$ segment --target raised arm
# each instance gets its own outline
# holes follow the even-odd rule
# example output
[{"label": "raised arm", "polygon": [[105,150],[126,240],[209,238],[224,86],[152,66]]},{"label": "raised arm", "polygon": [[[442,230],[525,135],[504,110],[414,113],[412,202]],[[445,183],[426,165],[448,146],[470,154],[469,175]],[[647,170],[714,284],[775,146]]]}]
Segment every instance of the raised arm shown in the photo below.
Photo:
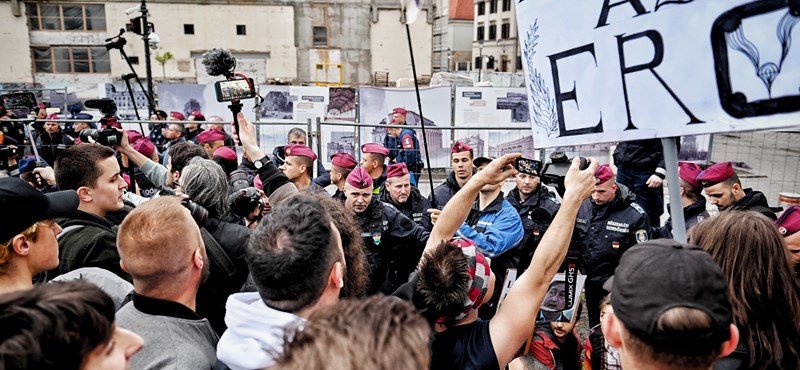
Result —
[{"label": "raised arm", "polygon": [[579,160],[575,158],[566,176],[565,183],[566,191],[559,211],[539,244],[529,268],[517,279],[495,317],[491,319],[489,328],[492,342],[501,368],[510,362],[520,347],[533,331],[537,315],[549,284],[566,255],[570,241],[578,210],[582,201],[590,195],[595,187],[594,174],[600,164],[593,158],[588,169],[579,172]]},{"label": "raised arm", "polygon": [[165,185],[168,174],[167,168],[162,165],[153,161],[149,158],[140,153],[131,146],[129,140],[127,131],[120,129],[116,129],[122,133],[122,140],[118,146],[119,152],[128,157],[129,161],[141,169],[141,170],[145,175],[157,188]]},{"label": "raised arm", "polygon": [[[265,161],[262,167],[257,170],[258,175],[263,185],[263,190],[269,198],[271,206],[276,206],[285,200],[298,193],[296,186],[270,161]],[[235,126],[232,127],[234,138],[243,145],[252,160],[255,161],[267,157],[257,143],[255,126],[240,112],[237,116],[239,131],[238,133]]]},{"label": "raised arm", "polygon": [[513,166],[514,160],[522,155],[518,153],[513,154],[508,154],[496,159],[489,164],[485,168],[474,175],[453,197],[445,206],[435,223],[424,252],[428,252],[444,240],[450,240],[463,223],[467,216],[473,203],[482,187],[487,184],[496,184],[501,183],[510,177],[516,175],[517,173]]}]

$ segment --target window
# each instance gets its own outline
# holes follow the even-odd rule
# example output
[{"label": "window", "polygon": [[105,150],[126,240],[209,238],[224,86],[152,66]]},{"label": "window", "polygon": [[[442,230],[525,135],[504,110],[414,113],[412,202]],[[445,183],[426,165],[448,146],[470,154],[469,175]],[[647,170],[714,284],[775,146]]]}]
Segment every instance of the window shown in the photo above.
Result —
[{"label": "window", "polygon": [[502,7],[502,11],[510,11],[511,9],[511,0],[503,0]]},{"label": "window", "polygon": [[485,15],[485,2],[481,1],[482,2],[478,2],[477,7],[477,13],[479,16],[484,15]]},{"label": "window", "polygon": [[469,64],[470,63],[465,61],[463,62],[457,62],[456,65],[456,70],[459,71],[468,71],[470,67]]},{"label": "window", "polygon": [[492,14],[497,13],[497,0],[490,0],[490,13]]},{"label": "window", "polygon": [[189,35],[194,35],[194,25],[192,24],[184,24],[183,26],[184,30],[184,34]]},{"label": "window", "polygon": [[139,57],[137,56],[129,56],[128,58],[131,64],[134,65],[138,65],[139,63]]},{"label": "window", "polygon": [[501,26],[501,39],[509,39],[510,37],[510,24],[508,23],[503,23]]},{"label": "window", "polygon": [[489,25],[488,38],[489,40],[493,40],[497,38],[496,26],[497,25],[493,23]]},{"label": "window", "polygon": [[237,25],[236,28],[236,34],[239,35],[246,35],[246,25]]},{"label": "window", "polygon": [[484,40],[485,33],[484,28],[485,27],[481,24],[479,24],[479,26],[477,28],[477,35],[476,40],[479,41]]},{"label": "window", "polygon": [[29,22],[30,30],[63,31],[106,31],[105,12],[104,5],[100,4],[93,5],[85,4],[55,4],[33,3],[28,2],[26,6]]},{"label": "window", "polygon": [[47,48],[33,48],[33,52],[35,68],[37,73],[110,73],[110,63],[108,50],[103,47],[89,47],[83,46],[77,47],[56,46]]},{"label": "window", "polygon": [[313,47],[320,47],[324,48],[328,46],[327,31],[327,27],[313,27]]},{"label": "window", "polygon": [[482,69],[482,58],[483,57],[479,56],[475,58],[475,60],[474,64],[476,69]]}]

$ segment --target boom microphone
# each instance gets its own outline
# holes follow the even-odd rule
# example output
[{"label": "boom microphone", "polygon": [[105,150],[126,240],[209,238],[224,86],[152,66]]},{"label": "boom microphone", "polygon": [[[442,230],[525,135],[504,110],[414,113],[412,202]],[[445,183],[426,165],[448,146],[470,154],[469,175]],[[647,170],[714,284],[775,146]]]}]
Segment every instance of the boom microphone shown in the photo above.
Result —
[{"label": "boom microphone", "polygon": [[234,70],[236,66],[236,61],[229,51],[221,48],[213,48],[203,55],[202,63],[206,69],[206,73],[211,76],[217,76],[222,75],[230,79],[234,74]]}]

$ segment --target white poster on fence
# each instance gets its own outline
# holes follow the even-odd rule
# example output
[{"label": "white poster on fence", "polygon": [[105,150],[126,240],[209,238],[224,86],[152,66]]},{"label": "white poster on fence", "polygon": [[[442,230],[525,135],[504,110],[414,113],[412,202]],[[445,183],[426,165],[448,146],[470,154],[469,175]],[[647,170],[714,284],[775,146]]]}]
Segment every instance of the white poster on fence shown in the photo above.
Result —
[{"label": "white poster on fence", "polygon": [[516,4],[533,130],[537,146],[545,147],[722,132],[786,127],[800,124],[800,47],[791,43],[800,35],[798,9],[790,9],[795,2],[783,0],[741,1],[641,0],[622,1],[598,0],[580,2],[553,0],[521,0]]},{"label": "white poster on fence", "polygon": [[[451,126],[451,87],[443,87],[421,88],[420,92],[427,137],[427,146],[430,152],[431,167],[449,167],[449,154],[450,132],[439,128]],[[387,88],[359,87],[359,115],[361,123],[386,125],[391,119],[391,115],[394,108],[400,107],[408,111],[406,119],[407,124],[416,126],[420,125],[419,111],[414,88]],[[362,128],[359,133],[361,143],[375,142],[383,144],[383,140],[386,135],[386,129],[382,127],[376,128]],[[422,158],[425,159],[422,130],[416,129],[416,134],[423,148]],[[357,149],[356,157],[360,159],[360,150]]]},{"label": "white poster on fence", "polygon": [[530,126],[528,101],[525,88],[460,87],[456,87],[455,96],[455,123],[457,127],[520,127],[520,130],[498,130],[478,129],[474,130],[464,129],[455,130],[455,139],[469,144],[473,149],[476,156],[498,156],[511,152],[521,152],[527,156],[533,155],[534,147]]}]

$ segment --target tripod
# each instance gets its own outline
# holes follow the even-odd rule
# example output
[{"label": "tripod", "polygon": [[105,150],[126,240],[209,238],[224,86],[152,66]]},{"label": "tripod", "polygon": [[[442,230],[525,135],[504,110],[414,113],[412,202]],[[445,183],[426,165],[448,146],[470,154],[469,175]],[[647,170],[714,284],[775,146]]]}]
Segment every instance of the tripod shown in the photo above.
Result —
[{"label": "tripod", "polygon": [[[105,46],[107,50],[117,49],[131,70],[132,73],[121,76],[125,81],[129,91],[134,109],[136,113],[137,119],[141,119],[136,109],[134,97],[129,80],[134,78],[147,98],[149,114],[152,115],[155,111],[155,107],[153,98],[143,85],[132,65],[129,58],[124,50],[123,46],[127,44],[127,40],[121,36],[126,31],[120,28],[120,32],[117,36],[106,39],[107,44]],[[143,129],[140,122],[140,128],[143,134]]]}]

